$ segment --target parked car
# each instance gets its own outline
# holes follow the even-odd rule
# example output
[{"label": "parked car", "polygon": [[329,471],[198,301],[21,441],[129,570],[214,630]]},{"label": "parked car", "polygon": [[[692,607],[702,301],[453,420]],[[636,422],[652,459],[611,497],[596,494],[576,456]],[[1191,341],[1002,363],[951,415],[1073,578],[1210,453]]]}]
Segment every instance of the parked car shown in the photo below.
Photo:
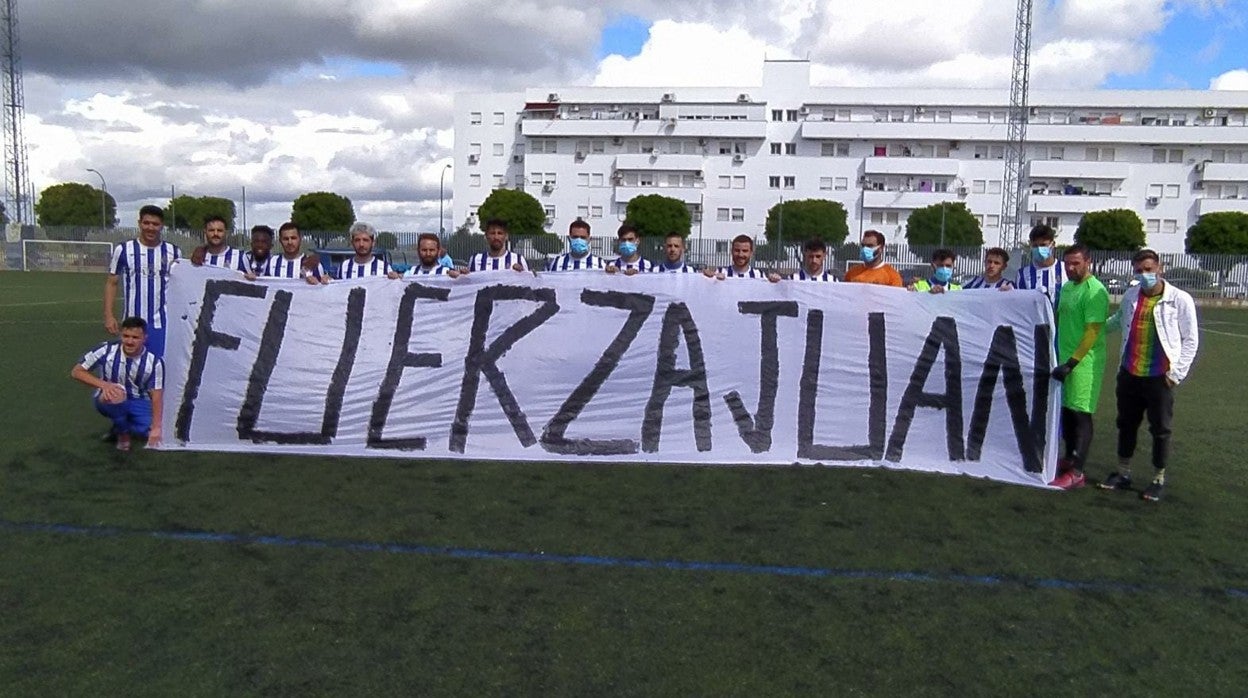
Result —
[{"label": "parked car", "polygon": [[1221,285],[1221,297],[1228,299],[1248,299],[1248,288],[1239,282],[1231,281],[1227,281]]}]

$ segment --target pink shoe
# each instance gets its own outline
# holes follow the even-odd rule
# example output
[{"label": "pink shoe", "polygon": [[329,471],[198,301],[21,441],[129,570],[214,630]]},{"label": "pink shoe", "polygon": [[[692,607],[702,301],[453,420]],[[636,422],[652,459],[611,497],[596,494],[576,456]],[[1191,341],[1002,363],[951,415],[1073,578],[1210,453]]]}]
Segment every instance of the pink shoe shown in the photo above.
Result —
[{"label": "pink shoe", "polygon": [[1074,464],[1073,460],[1068,458],[1059,458],[1057,462],[1056,474],[1059,476],[1069,471],[1073,468]]},{"label": "pink shoe", "polygon": [[115,447],[118,451],[126,452],[130,451],[131,445],[131,436],[127,433],[118,435]]},{"label": "pink shoe", "polygon": [[1081,488],[1086,485],[1086,478],[1083,472],[1071,469],[1057,476],[1049,485],[1055,487],[1065,490],[1072,490]]}]

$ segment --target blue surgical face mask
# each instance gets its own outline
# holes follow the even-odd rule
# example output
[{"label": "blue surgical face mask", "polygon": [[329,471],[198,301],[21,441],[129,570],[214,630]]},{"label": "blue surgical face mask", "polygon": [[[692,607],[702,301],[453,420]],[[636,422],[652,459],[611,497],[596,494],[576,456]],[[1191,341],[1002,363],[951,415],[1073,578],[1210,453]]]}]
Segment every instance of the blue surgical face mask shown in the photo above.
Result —
[{"label": "blue surgical face mask", "polygon": [[1148,272],[1146,273],[1139,273],[1135,274],[1135,278],[1139,283],[1143,289],[1147,290],[1155,287],[1158,281],[1158,275],[1154,272]]},{"label": "blue surgical face mask", "polygon": [[870,263],[876,258],[877,248],[864,246],[861,249],[861,258],[863,262]]},{"label": "blue surgical face mask", "polygon": [[588,241],[582,238],[572,238],[569,244],[572,253],[578,256],[582,256],[589,252],[589,245]]},{"label": "blue surgical face mask", "polygon": [[638,245],[636,242],[628,241],[623,241],[618,244],[619,253],[626,258],[633,256],[638,251]]},{"label": "blue surgical face mask", "polygon": [[935,268],[933,276],[936,281],[943,285],[948,284],[952,277],[953,273],[952,268],[942,266]]},{"label": "blue surgical face mask", "polygon": [[443,267],[450,269],[454,267],[454,262],[452,258],[448,254],[444,254],[443,256],[438,259],[438,264]]},{"label": "blue surgical face mask", "polygon": [[1052,256],[1052,249],[1048,246],[1032,247],[1032,257],[1035,262],[1040,263],[1047,261]]}]

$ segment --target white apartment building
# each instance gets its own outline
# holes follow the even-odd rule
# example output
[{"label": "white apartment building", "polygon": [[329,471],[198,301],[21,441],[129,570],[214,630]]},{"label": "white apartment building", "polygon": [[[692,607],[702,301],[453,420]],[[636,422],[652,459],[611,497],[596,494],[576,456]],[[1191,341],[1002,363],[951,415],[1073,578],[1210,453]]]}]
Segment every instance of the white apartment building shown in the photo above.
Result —
[{"label": "white apartment building", "polygon": [[[693,236],[725,241],[741,233],[761,238],[767,210],[781,200],[820,198],[838,201],[848,210],[851,235],[873,228],[900,240],[910,211],[943,201],[964,201],[981,222],[987,244],[999,242],[1008,96],[1007,89],[954,88],[848,88],[811,86],[807,61],[766,61],[762,86],[723,88],[542,87],[519,93],[460,93],[454,101],[453,225],[479,226],[476,209],[494,188],[524,188],[546,207],[550,231],[562,234],[578,216],[593,224],[595,236],[613,236],[631,198],[656,193],[683,200],[694,214]],[[1186,229],[1203,213],[1248,210],[1248,92],[1179,90],[1032,90],[1024,197],[1032,222],[1048,221],[1068,243],[1083,213],[1114,208],[1133,208],[1146,223],[1147,244],[1163,252],[1183,252]]]}]

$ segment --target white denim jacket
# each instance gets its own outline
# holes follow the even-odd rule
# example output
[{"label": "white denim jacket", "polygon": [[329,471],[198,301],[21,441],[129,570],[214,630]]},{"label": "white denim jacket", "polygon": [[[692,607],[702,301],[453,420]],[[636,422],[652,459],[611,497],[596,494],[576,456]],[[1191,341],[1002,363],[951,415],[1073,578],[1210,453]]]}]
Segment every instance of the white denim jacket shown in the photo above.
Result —
[{"label": "white denim jacket", "polygon": [[[1161,345],[1171,366],[1166,376],[1177,385],[1186,377],[1196,355],[1199,343],[1199,332],[1194,301],[1190,294],[1165,281],[1161,297],[1153,309],[1154,323]],[[1120,329],[1122,334],[1122,352],[1125,353],[1129,330],[1141,292],[1141,286],[1131,286],[1125,293],[1118,310],[1107,323]]]}]

